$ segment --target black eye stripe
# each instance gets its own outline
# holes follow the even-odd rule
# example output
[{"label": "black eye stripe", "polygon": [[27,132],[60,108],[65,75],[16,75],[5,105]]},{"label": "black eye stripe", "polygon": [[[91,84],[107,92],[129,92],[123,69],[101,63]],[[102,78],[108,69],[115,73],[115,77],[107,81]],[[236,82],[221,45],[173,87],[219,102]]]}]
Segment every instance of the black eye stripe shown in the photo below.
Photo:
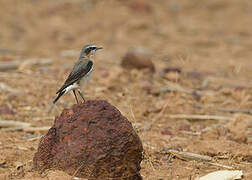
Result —
[{"label": "black eye stripe", "polygon": [[90,52],[97,49],[97,47],[95,46],[89,46],[85,48],[84,51],[86,54],[92,53]]}]

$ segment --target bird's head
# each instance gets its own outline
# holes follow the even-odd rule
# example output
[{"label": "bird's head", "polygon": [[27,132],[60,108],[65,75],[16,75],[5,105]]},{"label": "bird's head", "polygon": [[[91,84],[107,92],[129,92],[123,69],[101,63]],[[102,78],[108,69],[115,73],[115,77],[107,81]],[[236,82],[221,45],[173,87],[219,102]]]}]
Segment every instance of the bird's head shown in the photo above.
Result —
[{"label": "bird's head", "polygon": [[80,56],[80,58],[84,57],[88,57],[89,58],[94,55],[97,50],[102,49],[103,49],[103,47],[99,47],[93,44],[89,44],[91,45],[85,45],[82,49]]}]

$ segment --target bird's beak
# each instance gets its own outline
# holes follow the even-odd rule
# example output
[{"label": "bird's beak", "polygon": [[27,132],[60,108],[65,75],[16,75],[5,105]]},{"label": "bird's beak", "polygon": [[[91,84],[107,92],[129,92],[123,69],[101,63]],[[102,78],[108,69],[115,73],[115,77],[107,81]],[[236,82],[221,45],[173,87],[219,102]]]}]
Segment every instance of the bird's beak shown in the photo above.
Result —
[{"label": "bird's beak", "polygon": [[103,47],[97,47],[96,50],[104,49],[103,48]]}]

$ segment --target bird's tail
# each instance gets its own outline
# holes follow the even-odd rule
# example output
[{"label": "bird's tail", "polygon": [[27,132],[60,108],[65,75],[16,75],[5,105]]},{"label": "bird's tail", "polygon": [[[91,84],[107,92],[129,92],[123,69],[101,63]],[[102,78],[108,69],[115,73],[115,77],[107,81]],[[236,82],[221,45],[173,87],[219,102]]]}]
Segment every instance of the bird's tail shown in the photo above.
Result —
[{"label": "bird's tail", "polygon": [[62,90],[64,91],[60,91],[58,95],[53,102],[54,105],[58,100],[65,92],[67,90]]}]

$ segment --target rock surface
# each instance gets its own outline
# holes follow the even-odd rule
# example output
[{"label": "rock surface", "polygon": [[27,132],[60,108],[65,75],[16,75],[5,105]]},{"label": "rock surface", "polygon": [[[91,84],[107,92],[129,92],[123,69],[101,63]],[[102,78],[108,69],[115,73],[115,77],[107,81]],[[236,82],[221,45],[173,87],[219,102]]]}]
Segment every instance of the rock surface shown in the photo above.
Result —
[{"label": "rock surface", "polygon": [[143,149],[141,141],[136,133],[133,129],[131,124],[116,108],[105,101],[93,100],[79,105],[75,105],[70,109],[64,110],[60,116],[56,118],[54,124],[45,136],[41,138],[37,152],[34,157],[34,167],[36,170],[43,171],[50,168],[62,170],[71,175],[79,177],[101,179],[112,178],[135,179],[141,179],[141,175],[139,173]]}]

